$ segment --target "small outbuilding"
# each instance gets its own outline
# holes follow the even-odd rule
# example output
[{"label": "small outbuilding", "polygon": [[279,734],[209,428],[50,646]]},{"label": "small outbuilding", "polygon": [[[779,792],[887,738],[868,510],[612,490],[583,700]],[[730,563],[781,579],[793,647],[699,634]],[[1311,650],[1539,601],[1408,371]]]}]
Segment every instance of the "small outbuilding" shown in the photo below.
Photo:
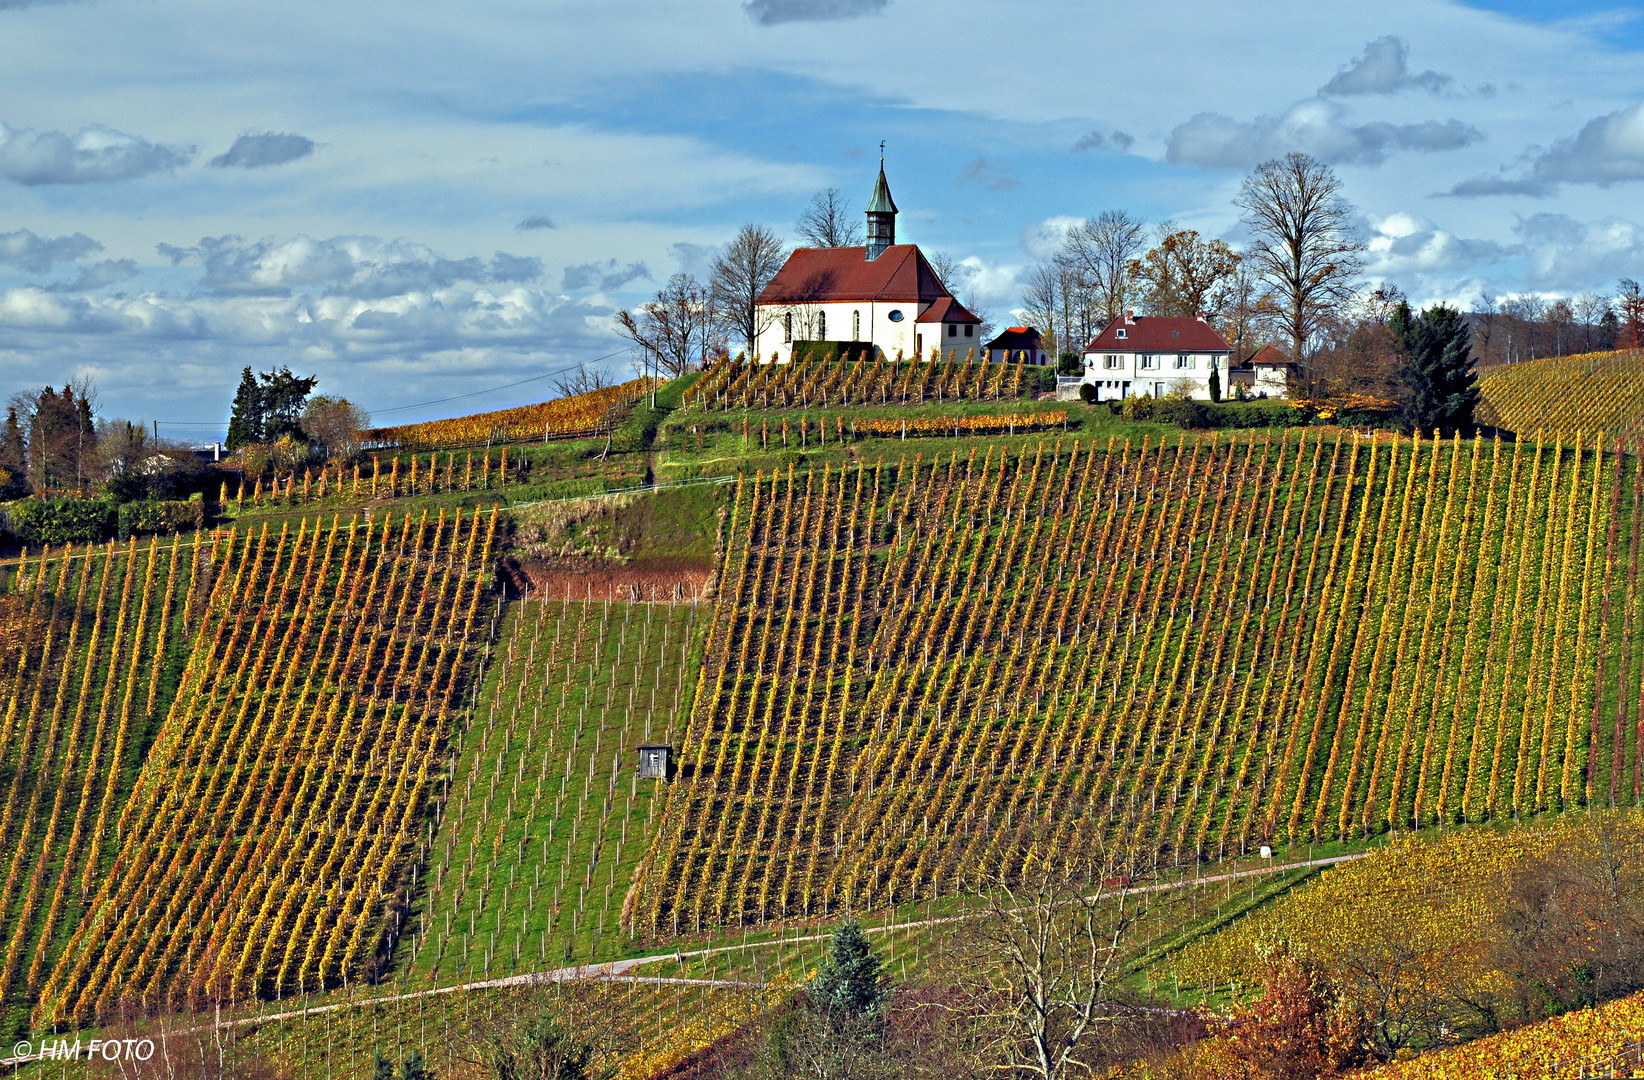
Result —
[{"label": "small outbuilding", "polygon": [[1024,326],[1015,326],[1008,328],[987,343],[985,357],[991,363],[1024,363],[1036,366],[1042,366],[1051,362],[1049,354],[1044,350],[1040,333],[1035,328]]},{"label": "small outbuilding", "polygon": [[639,759],[637,776],[641,779],[657,779],[666,780],[670,778],[672,763],[672,746],[664,744],[642,744],[637,747]]}]

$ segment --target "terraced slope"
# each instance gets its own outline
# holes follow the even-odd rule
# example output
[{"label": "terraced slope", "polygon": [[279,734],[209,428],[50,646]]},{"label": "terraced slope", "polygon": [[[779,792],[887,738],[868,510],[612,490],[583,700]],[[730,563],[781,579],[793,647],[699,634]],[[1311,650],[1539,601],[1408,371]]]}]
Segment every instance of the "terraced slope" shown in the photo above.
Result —
[{"label": "terraced slope", "polygon": [[972,868],[1017,854],[1030,838],[1061,851],[1084,836],[1107,835],[1143,860],[1221,856],[1280,838],[1294,842],[1638,798],[1644,627],[1639,616],[1639,460],[1559,445],[1341,439],[1308,433],[1240,441],[1182,441],[1130,448],[1051,443],[1017,459],[981,449],[964,459],[757,478],[739,489],[719,601],[675,784],[630,901],[630,928],[646,937],[962,893]]}]

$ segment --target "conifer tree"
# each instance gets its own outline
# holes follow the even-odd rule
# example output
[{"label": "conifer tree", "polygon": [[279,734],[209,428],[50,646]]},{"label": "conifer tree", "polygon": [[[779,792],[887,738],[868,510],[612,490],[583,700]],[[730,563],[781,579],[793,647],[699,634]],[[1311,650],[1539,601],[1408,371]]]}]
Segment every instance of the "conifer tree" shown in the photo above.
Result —
[{"label": "conifer tree", "polygon": [[4,428],[0,432],[0,498],[14,498],[26,493],[26,443],[22,426],[15,407],[10,407],[7,412]]},{"label": "conifer tree", "polygon": [[1415,314],[1407,302],[1401,301],[1388,322],[1405,355],[1398,376],[1404,392],[1400,415],[1407,430],[1451,432],[1471,428],[1479,395],[1476,372],[1470,350],[1470,333],[1460,311],[1442,303]]},{"label": "conifer tree", "polygon": [[882,961],[874,954],[858,922],[850,921],[839,926],[832,935],[829,952],[820,966],[812,993],[823,1010],[842,1017],[863,1018],[877,1015],[887,993],[881,985]]},{"label": "conifer tree", "polygon": [[247,443],[262,442],[260,391],[251,367],[247,366],[242,370],[242,376],[233,401],[225,448],[231,454]]}]

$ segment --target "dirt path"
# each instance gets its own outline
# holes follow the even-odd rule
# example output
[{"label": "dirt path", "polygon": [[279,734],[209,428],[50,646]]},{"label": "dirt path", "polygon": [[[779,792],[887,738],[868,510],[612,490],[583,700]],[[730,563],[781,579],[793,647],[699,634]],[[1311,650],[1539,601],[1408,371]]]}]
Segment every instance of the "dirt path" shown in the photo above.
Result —
[{"label": "dirt path", "polygon": [[[444,994],[539,984],[599,980],[678,985],[757,988],[763,984],[744,981],[637,975],[636,968],[664,961],[682,962],[686,959],[829,939],[831,933],[825,932],[760,942],[663,953],[596,964],[565,967],[546,971],[459,983],[383,996],[373,996],[225,1021],[218,1025],[223,1028],[249,1027],[349,1009],[429,998]],[[1154,893],[1312,868],[1325,867],[1366,857],[1366,852],[1254,868],[1126,889],[1129,894]],[[977,918],[979,913],[947,916],[862,928],[869,935],[952,923]],[[37,1051],[29,1055],[0,1058],[0,1066],[15,1065],[41,1058]],[[180,1035],[212,1030],[213,1025],[200,1025],[168,1033]]]}]

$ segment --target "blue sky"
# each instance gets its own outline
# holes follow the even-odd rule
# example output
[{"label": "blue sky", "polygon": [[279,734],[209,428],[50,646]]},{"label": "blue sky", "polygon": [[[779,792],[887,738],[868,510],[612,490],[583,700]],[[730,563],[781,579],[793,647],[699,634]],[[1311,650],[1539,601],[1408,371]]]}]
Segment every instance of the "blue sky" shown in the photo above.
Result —
[{"label": "blue sky", "polygon": [[1369,269],[1423,301],[1493,294],[1603,292],[1644,266],[1644,8],[1623,4],[1387,0],[1373,5],[1274,0],[1258,5],[1166,0],[1147,6],[1070,0],[625,0],[217,3],[206,0],[0,0],[0,370],[6,391],[91,376],[107,415],[162,423],[162,434],[207,438],[221,425],[241,367],[288,364],[390,421],[541,399],[543,381],[447,405],[407,406],[493,387],[623,350],[610,316],[643,300],[677,269],[699,270],[743,221],[787,231],[813,192],[830,184],[865,202],[883,138],[902,238],[962,260],[961,290],[1000,321],[1019,301],[1019,280],[1077,219],[1114,207],[1240,241],[1232,195],[1253,163],[1294,148],[1320,155],[1338,169],[1370,245]]}]

